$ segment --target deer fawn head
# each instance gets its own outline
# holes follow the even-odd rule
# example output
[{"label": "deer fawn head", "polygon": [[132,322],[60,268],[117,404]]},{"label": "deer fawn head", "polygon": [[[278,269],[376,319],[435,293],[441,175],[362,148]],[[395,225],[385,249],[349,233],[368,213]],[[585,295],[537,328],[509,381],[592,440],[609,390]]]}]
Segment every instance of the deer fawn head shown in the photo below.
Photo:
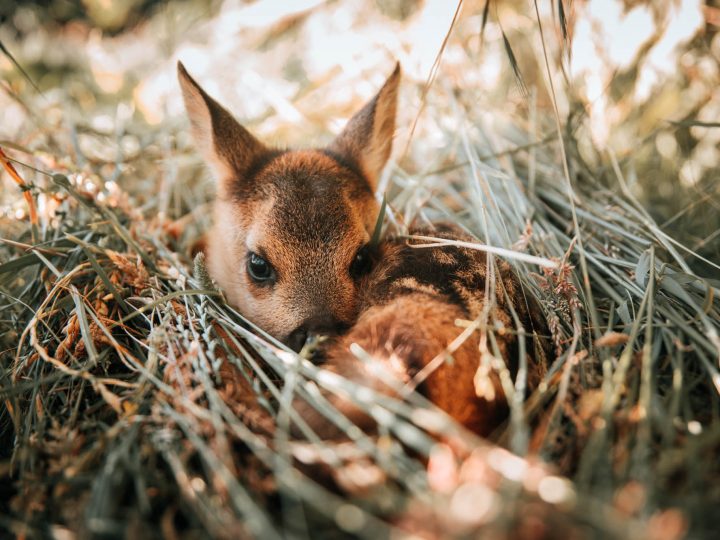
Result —
[{"label": "deer fawn head", "polygon": [[178,62],[178,76],[196,145],[212,171],[217,183],[214,226],[205,238],[209,273],[223,290],[231,304],[245,316],[270,334],[297,350],[301,348],[308,334],[338,331],[351,325],[357,316],[359,282],[372,265],[369,243],[379,211],[374,194],[380,174],[390,155],[394,131],[400,69],[398,65],[375,97],[350,119],[346,127],[328,147],[319,149],[287,151],[266,147],[194,81],[182,64]]}]

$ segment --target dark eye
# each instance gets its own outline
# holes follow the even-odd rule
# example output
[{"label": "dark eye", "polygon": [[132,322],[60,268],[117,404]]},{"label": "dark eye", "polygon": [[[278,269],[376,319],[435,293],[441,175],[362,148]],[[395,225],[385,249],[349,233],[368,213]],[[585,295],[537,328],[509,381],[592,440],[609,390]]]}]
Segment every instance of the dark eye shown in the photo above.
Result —
[{"label": "dark eye", "polygon": [[274,278],[275,274],[273,267],[266,260],[256,253],[251,252],[248,254],[247,265],[247,269],[248,273],[253,280],[257,282],[263,282],[268,281]]},{"label": "dark eye", "polygon": [[371,270],[372,264],[372,260],[368,246],[366,245],[359,249],[352,263],[351,263],[349,271],[351,276],[356,279],[366,274]]}]

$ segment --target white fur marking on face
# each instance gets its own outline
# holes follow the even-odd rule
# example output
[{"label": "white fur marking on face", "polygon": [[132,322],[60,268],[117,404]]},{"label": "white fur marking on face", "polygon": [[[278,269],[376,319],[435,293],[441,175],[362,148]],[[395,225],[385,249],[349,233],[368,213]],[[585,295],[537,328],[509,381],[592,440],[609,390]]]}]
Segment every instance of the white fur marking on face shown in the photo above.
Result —
[{"label": "white fur marking on face", "polygon": [[272,228],[267,218],[270,214],[271,210],[275,203],[275,197],[271,197],[261,202],[256,202],[253,211],[253,219],[247,230],[240,231],[241,236],[236,239],[237,242],[243,244],[246,250],[257,252],[262,249],[267,237],[272,237]]},{"label": "white fur marking on face", "polygon": [[257,253],[260,249],[261,242],[260,241],[261,234],[260,232],[263,227],[258,226],[256,225],[250,229],[248,233],[245,238],[245,246],[248,251],[252,251]]}]

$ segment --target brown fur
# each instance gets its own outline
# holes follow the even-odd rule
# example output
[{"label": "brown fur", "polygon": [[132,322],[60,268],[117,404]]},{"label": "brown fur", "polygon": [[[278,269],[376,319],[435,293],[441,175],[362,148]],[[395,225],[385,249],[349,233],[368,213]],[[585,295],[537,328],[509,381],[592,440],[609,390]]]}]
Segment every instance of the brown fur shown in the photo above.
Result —
[{"label": "brown fur", "polygon": [[[275,337],[298,348],[307,333],[336,331],[352,324],[357,316],[359,289],[349,270],[358,250],[369,242],[377,217],[378,207],[373,194],[379,176],[391,152],[400,71],[398,66],[375,97],[350,120],[345,130],[326,149],[293,151],[271,150],[257,140],[199,86],[179,63],[178,75],[196,144],[214,173],[218,183],[214,226],[206,237],[206,252],[210,274],[224,291],[229,301],[248,318]],[[249,276],[246,267],[250,251],[260,255],[274,267],[278,279],[272,283],[256,283]]]},{"label": "brown fur", "polygon": [[[503,262],[497,263],[494,300],[486,299],[486,281],[489,277],[485,253],[458,247],[412,248],[402,239],[389,240],[383,247],[381,261],[368,278],[358,321],[348,334],[327,346],[324,352],[325,368],[391,396],[396,394],[373,370],[381,369],[398,383],[406,384],[429,363],[445,356],[448,348],[464,330],[455,324],[457,320],[478,320],[487,310],[487,325],[495,327],[497,353],[513,375],[517,372],[518,340],[512,312],[513,308],[527,334],[526,347],[529,370],[528,387],[535,388],[544,372],[547,347],[545,324],[538,308],[524,293],[509,265]],[[507,406],[497,373],[492,369],[478,375],[481,359],[480,344],[489,334],[481,328],[467,339],[419,386],[419,390],[438,406],[463,425],[481,435],[488,435],[506,415]],[[307,421],[323,438],[343,437],[342,432],[303,401],[298,400],[297,406]],[[327,398],[363,429],[372,429],[374,422],[348,399],[330,394]],[[433,235],[452,239],[469,240],[454,230],[446,227],[443,231],[414,231],[418,234]],[[348,350],[353,343],[358,345],[371,357],[370,361],[358,359]],[[484,377],[485,396],[477,396],[475,376]],[[493,352],[493,345],[488,341],[487,348]]]}]

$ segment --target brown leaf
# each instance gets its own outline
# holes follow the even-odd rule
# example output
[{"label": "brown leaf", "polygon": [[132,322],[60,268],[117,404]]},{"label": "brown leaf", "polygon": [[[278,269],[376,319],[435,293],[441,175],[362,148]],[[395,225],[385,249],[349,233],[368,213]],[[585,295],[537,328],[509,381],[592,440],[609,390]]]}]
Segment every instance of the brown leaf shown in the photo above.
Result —
[{"label": "brown leaf", "polygon": [[629,341],[629,337],[627,334],[616,332],[609,332],[598,338],[595,342],[595,346],[599,348],[608,347],[613,347],[627,343]]},{"label": "brown leaf", "polygon": [[109,390],[107,388],[103,383],[94,380],[93,385],[95,390],[99,392],[104,400],[109,405],[116,411],[118,415],[123,415],[122,400],[118,396]]}]

